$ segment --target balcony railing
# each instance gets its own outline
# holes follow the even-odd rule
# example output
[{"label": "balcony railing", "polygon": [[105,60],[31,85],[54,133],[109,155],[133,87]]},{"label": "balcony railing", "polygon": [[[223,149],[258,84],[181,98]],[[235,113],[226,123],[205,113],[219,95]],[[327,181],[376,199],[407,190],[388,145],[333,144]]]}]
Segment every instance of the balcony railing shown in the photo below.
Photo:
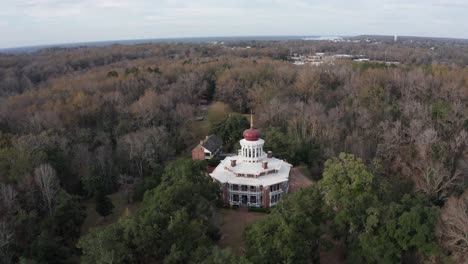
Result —
[{"label": "balcony railing", "polygon": [[280,188],[280,189],[273,191],[270,192],[270,197],[273,195],[281,193],[285,192],[284,191],[284,190]]},{"label": "balcony railing", "polygon": [[230,193],[234,193],[251,194],[256,194],[261,193],[263,192],[259,189],[251,190],[249,189],[245,190],[239,189],[235,190],[230,188],[228,189]]}]

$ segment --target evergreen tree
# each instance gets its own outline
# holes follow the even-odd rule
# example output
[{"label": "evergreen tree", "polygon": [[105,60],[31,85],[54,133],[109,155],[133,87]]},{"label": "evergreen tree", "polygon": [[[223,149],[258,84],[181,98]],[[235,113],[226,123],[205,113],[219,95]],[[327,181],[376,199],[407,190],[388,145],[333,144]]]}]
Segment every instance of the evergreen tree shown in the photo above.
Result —
[{"label": "evergreen tree", "polygon": [[215,134],[222,138],[224,145],[225,150],[229,151],[233,149],[236,143],[242,138],[242,134],[244,130],[249,128],[249,121],[244,117],[240,115],[232,114],[234,115],[229,115],[226,119],[214,124],[210,130],[210,134]]},{"label": "evergreen tree", "polygon": [[249,261],[253,263],[319,263],[319,250],[322,243],[322,236],[325,230],[325,223],[327,219],[327,214],[323,197],[318,187],[314,185],[291,194],[284,197],[276,207],[272,209],[272,212],[268,218],[263,221],[257,222],[248,227],[245,233],[246,247],[246,255]]},{"label": "evergreen tree", "polygon": [[114,208],[114,206],[110,198],[103,193],[105,192],[99,191],[96,196],[96,212],[100,215],[105,218],[107,216],[111,214]]}]

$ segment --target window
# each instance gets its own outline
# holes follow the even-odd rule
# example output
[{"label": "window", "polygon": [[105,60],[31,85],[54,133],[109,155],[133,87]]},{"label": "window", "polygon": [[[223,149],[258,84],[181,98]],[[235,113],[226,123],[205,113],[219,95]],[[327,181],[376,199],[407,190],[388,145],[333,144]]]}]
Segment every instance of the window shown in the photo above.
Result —
[{"label": "window", "polygon": [[233,196],[233,201],[235,202],[239,202],[239,195],[235,194]]},{"label": "window", "polygon": [[257,203],[256,196],[250,196],[250,203]]},{"label": "window", "polygon": [[271,198],[271,203],[276,203],[276,195],[273,195]]},{"label": "window", "polygon": [[279,202],[281,195],[282,194],[275,194],[277,195],[272,195],[271,199],[271,203],[273,204]]},{"label": "window", "polygon": [[278,191],[280,188],[280,184],[276,184],[271,186],[270,185],[270,190],[271,192]]},{"label": "window", "polygon": [[255,191],[255,186],[250,186],[250,191]]},{"label": "window", "polygon": [[248,190],[248,186],[244,185],[241,186],[242,191],[247,191]]},{"label": "window", "polygon": [[235,185],[232,185],[232,190],[236,190],[235,191],[239,190],[239,186],[237,184],[233,184]]}]

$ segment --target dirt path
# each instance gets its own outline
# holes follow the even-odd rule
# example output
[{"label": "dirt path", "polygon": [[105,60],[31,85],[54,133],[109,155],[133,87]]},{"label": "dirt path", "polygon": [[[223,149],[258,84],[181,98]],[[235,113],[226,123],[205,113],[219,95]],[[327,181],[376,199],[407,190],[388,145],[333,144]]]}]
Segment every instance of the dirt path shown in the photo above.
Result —
[{"label": "dirt path", "polygon": [[291,169],[290,179],[289,186],[289,192],[294,192],[301,189],[302,188],[309,186],[313,184],[313,181],[308,178],[304,175],[303,175],[301,171],[297,167]]}]

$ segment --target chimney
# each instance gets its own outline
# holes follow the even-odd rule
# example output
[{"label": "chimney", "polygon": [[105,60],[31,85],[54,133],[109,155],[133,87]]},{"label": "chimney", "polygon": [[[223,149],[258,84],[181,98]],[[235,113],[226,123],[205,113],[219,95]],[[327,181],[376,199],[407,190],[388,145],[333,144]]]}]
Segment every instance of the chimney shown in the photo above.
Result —
[{"label": "chimney", "polygon": [[209,137],[208,134],[205,138],[206,141]]},{"label": "chimney", "polygon": [[235,167],[236,165],[236,160],[231,160],[231,167]]},{"label": "chimney", "polygon": [[203,145],[204,141],[202,140],[200,140],[200,145]]},{"label": "chimney", "polygon": [[273,156],[273,155],[272,151],[268,151],[267,154],[267,158],[272,158]]},{"label": "chimney", "polygon": [[262,167],[263,169],[267,169],[268,167],[268,162],[264,161],[266,162],[262,162]]}]

